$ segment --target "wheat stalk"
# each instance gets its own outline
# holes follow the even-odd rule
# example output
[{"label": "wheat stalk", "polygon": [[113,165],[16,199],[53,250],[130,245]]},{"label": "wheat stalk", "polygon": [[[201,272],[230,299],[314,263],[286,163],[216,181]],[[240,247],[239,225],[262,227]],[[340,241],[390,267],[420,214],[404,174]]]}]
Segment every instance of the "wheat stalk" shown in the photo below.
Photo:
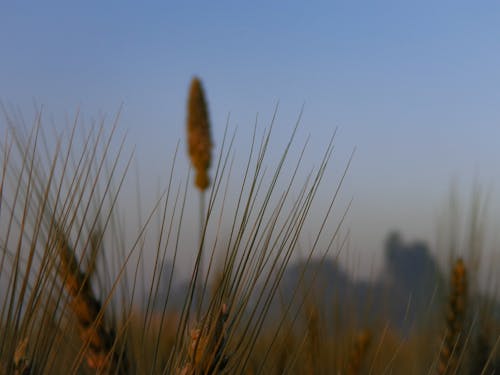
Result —
[{"label": "wheat stalk", "polygon": [[208,172],[212,159],[212,143],[208,110],[203,87],[199,78],[193,77],[190,87],[187,110],[187,136],[188,152],[195,171],[195,185],[200,191],[200,211],[199,215],[200,225],[200,231],[198,255],[196,265],[198,271],[195,278],[195,285],[198,287],[197,300],[200,312],[202,303],[203,295],[202,288],[197,286],[196,281],[199,272],[203,273],[203,240],[205,209],[205,200],[204,193],[210,184],[210,179]]},{"label": "wheat stalk", "polygon": [[320,343],[319,330],[320,330],[319,323],[319,314],[318,309],[314,304],[308,307],[307,316],[307,368],[306,373],[312,375],[316,373],[317,365],[319,358]]}]

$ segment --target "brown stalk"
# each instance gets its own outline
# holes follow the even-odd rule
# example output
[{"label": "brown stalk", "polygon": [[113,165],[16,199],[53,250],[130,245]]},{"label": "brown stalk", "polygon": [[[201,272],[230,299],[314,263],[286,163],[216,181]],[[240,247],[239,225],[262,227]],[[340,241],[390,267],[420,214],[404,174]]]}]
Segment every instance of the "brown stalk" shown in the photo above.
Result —
[{"label": "brown stalk", "polygon": [[319,324],[319,314],[318,309],[315,305],[311,305],[308,309],[307,314],[307,366],[306,373],[312,375],[317,372],[317,364],[319,360],[320,343],[319,332],[320,329]]},{"label": "brown stalk", "polygon": [[210,183],[210,178],[208,174],[212,159],[212,151],[213,145],[211,137],[210,125],[208,109],[202,84],[199,78],[194,77],[191,82],[188,101],[187,112],[187,137],[188,153],[195,172],[195,186],[200,190],[200,207],[199,250],[197,264],[196,263],[197,272],[194,279],[197,290],[197,301],[200,312],[204,293],[197,282],[198,273],[203,275],[204,268],[203,261],[203,238],[205,210],[204,194]]}]

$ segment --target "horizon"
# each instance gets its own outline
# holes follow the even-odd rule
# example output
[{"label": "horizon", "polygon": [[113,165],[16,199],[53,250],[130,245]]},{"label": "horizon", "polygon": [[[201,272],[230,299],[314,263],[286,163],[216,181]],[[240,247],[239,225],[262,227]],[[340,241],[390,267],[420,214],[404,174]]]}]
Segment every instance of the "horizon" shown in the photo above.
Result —
[{"label": "horizon", "polygon": [[[297,150],[310,134],[309,151],[304,161],[305,169],[317,164],[331,134],[337,129],[335,155],[328,178],[335,182],[355,147],[356,153],[341,193],[343,204],[354,198],[345,228],[350,230],[349,248],[359,263],[359,275],[368,277],[372,266],[380,267],[384,237],[393,230],[400,231],[406,242],[425,241],[435,251],[439,250],[440,227],[455,189],[462,212],[471,209],[474,190],[480,187],[488,207],[485,217],[487,227],[485,251],[492,257],[498,255],[495,223],[500,219],[499,190],[500,174],[496,161],[500,159],[500,116],[495,110],[500,93],[500,50],[496,49],[499,38],[500,5],[489,1],[475,6],[459,2],[404,4],[384,3],[358,5],[323,2],[307,8],[295,1],[283,6],[263,3],[236,6],[228,2],[215,4],[135,6],[130,3],[79,5],[56,2],[57,6],[17,4],[2,5],[0,15],[0,41],[3,50],[0,99],[7,109],[19,110],[30,124],[34,101],[43,107],[49,122],[63,129],[79,109],[86,125],[107,115],[108,124],[123,103],[119,127],[120,134],[127,133],[127,147],[136,146],[137,165],[130,173],[133,182],[136,167],[146,196],[154,196],[159,182],[165,178],[176,144],[180,140],[179,156],[185,155],[185,109],[189,82],[194,75],[200,75],[207,95],[217,154],[228,115],[231,130],[238,126],[238,149],[245,149],[258,113],[258,130],[268,127],[278,101],[279,105],[273,142],[281,150],[305,103],[297,138]],[[188,161],[179,160],[179,178],[183,178]],[[463,234],[467,229],[467,213],[461,215]],[[135,210],[137,202],[125,209]],[[271,161],[280,153],[270,153]]]}]

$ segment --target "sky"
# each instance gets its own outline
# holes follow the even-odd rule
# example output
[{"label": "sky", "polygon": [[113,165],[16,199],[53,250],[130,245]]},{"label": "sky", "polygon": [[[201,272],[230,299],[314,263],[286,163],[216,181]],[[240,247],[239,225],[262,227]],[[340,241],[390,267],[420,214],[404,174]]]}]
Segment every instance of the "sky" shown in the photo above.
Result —
[{"label": "sky", "polygon": [[[35,102],[61,123],[78,110],[90,121],[103,115],[113,118],[121,106],[120,129],[126,129],[128,143],[134,144],[144,191],[156,189],[157,176],[164,175],[178,140],[183,145],[186,100],[189,82],[194,75],[201,77],[208,97],[214,139],[221,139],[227,120],[242,134],[237,147],[244,147],[256,119],[262,128],[268,125],[279,102],[275,133],[278,145],[286,140],[304,104],[298,139],[304,139],[310,134],[310,147],[305,164],[320,160],[329,136],[338,128],[332,174],[338,176],[353,149],[357,148],[341,195],[354,201],[346,224],[351,232],[350,248],[371,260],[358,268],[365,273],[377,259],[388,231],[399,230],[408,241],[421,239],[435,244],[439,219],[446,208],[453,186],[462,192],[464,209],[468,205],[471,189],[478,184],[489,197],[488,205],[491,216],[499,218],[500,148],[500,3],[491,1],[365,1],[209,2],[166,2],[93,1],[81,2],[0,2],[0,101],[7,107],[30,113]],[[498,221],[490,220],[493,235]]]}]

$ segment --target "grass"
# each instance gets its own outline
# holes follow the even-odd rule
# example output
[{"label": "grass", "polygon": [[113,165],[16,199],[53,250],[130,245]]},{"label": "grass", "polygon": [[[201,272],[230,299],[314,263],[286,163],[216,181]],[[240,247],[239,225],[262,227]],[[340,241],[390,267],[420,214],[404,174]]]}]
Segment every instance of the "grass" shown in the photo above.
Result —
[{"label": "grass", "polygon": [[[347,247],[348,236],[341,229],[350,205],[338,207],[342,184],[350,165],[350,160],[327,199],[318,193],[329,170],[334,148],[334,135],[329,142],[317,167],[307,171],[302,162],[309,142],[296,140],[298,121],[276,163],[270,165],[268,158],[275,118],[260,137],[255,127],[245,165],[236,165],[235,134],[226,129],[217,154],[210,162],[199,163],[196,173],[206,173],[209,165],[213,163],[213,177],[204,176],[202,185],[207,205],[200,209],[200,236],[181,304],[174,300],[174,275],[182,252],[188,251],[183,233],[192,197],[191,170],[178,182],[178,149],[173,156],[167,182],[133,237],[123,221],[121,196],[134,153],[127,154],[125,139],[116,143],[118,115],[111,126],[104,123],[87,129],[76,114],[73,126],[62,133],[47,133],[40,111],[30,127],[5,111],[6,132],[1,145],[2,163],[0,187],[0,300],[0,374],[296,374],[493,373],[498,370],[500,327],[495,303],[479,295],[478,289],[466,287],[477,275],[477,261],[471,266],[453,257],[449,285],[436,287],[432,306],[441,313],[424,315],[410,332],[401,333],[378,309],[361,309],[344,297],[322,299],[313,262],[321,264]],[[282,287],[293,258],[300,249],[305,259],[295,287],[287,295]],[[317,224],[309,235],[311,245],[303,252],[302,240],[312,216]],[[389,288],[386,299],[372,291],[373,304],[396,303]],[[145,261],[152,254],[152,264]]]}]

